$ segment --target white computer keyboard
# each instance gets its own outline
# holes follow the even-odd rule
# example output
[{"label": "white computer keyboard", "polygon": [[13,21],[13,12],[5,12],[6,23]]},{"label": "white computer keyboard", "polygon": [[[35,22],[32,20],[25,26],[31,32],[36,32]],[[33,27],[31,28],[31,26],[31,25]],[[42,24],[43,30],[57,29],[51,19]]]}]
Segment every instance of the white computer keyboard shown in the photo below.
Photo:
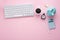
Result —
[{"label": "white computer keyboard", "polygon": [[26,5],[22,5],[10,6],[5,6],[4,9],[5,18],[9,18],[18,17],[30,16],[34,16],[34,10],[33,5],[29,4],[24,4]]}]

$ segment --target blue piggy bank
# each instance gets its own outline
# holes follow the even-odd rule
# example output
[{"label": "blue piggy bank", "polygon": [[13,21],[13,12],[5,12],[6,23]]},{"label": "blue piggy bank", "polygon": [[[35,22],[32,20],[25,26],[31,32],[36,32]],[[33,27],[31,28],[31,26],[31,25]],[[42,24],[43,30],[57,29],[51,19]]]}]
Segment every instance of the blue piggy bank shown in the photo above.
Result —
[{"label": "blue piggy bank", "polygon": [[56,12],[56,8],[52,7],[49,7],[47,10],[47,15],[50,16],[54,16]]}]

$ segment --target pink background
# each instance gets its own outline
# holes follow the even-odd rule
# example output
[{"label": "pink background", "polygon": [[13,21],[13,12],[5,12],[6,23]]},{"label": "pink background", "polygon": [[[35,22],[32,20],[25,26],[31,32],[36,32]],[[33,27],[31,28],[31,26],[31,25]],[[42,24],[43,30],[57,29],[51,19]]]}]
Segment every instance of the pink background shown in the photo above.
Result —
[{"label": "pink background", "polygon": [[[60,40],[60,14],[59,16],[60,12],[60,0],[0,0],[0,40]],[[4,16],[4,9],[3,11],[4,6],[9,5],[15,5],[26,4],[30,4],[34,5],[34,9],[36,9],[36,7],[40,7],[42,9],[42,13],[46,12],[46,8],[44,7],[47,2],[49,5],[50,6],[52,6],[56,7],[57,11],[56,15],[54,19],[56,25],[56,29],[54,30],[49,30],[48,25],[47,19],[49,18],[45,19],[47,20],[44,20],[44,21],[40,19],[40,16],[36,16],[36,14],[34,17],[30,17],[18,18],[5,19]]]}]

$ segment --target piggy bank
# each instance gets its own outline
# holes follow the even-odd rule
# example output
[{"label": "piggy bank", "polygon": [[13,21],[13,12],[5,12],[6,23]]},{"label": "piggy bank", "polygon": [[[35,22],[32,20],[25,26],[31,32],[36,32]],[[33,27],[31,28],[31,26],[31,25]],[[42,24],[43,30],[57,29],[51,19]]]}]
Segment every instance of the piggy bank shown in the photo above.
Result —
[{"label": "piggy bank", "polygon": [[54,16],[56,13],[56,8],[52,7],[49,7],[47,10],[47,15],[50,16]]}]

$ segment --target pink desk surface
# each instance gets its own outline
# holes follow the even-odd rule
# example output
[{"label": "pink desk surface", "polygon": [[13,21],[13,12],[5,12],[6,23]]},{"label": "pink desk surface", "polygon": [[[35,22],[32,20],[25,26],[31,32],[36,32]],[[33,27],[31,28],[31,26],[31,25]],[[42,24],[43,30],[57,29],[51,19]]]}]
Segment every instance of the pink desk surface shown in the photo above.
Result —
[{"label": "pink desk surface", "polygon": [[[0,40],[60,40],[60,0],[0,0]],[[54,30],[49,30],[47,20],[48,18],[45,20],[44,21],[40,19],[40,15],[39,17],[35,15],[34,17],[30,17],[18,18],[5,19],[4,16],[4,9],[3,11],[4,6],[9,5],[15,5],[26,4],[30,4],[34,5],[34,9],[37,9],[35,8],[39,6],[42,10],[42,14],[43,13],[47,10],[46,9],[44,6],[47,2],[51,7],[51,5],[56,7],[57,11],[56,15],[54,19],[56,25],[56,29]]]}]

